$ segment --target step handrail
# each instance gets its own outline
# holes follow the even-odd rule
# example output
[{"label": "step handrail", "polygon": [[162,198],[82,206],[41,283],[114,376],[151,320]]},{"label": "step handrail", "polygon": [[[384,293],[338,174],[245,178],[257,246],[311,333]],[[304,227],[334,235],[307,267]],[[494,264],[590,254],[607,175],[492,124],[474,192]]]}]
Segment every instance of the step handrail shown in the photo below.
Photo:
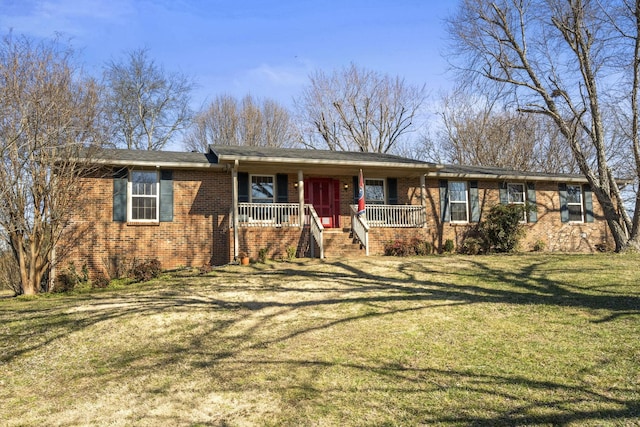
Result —
[{"label": "step handrail", "polygon": [[[309,222],[311,235],[315,241],[318,245],[320,253],[318,258],[323,259],[324,257],[324,247],[323,236],[324,228],[318,215],[314,208],[312,204],[308,204],[304,206],[309,210]],[[315,246],[313,241],[310,241],[311,258],[315,257],[314,250]]]},{"label": "step handrail", "polygon": [[353,237],[359,241],[361,245],[363,245],[365,249],[365,255],[369,257],[369,228],[370,228],[364,215],[358,215],[357,208],[353,205],[351,205],[351,217]]}]

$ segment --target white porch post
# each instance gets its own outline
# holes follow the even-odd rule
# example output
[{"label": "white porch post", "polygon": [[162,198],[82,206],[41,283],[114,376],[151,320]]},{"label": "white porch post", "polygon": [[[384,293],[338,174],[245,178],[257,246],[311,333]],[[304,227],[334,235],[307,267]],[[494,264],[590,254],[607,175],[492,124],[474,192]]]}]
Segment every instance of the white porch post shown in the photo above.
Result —
[{"label": "white porch post", "polygon": [[304,228],[304,217],[305,219],[304,210],[304,187],[303,174],[302,170],[298,170],[298,185],[299,211],[300,217],[299,222],[300,228]]},{"label": "white porch post", "polygon": [[425,174],[421,174],[420,179],[420,192],[421,204],[423,208],[423,213],[425,220],[423,224],[423,228],[427,228],[427,224],[426,217],[427,214],[426,209],[426,178]]},{"label": "white porch post", "polygon": [[238,167],[239,163],[236,159],[232,171],[232,211],[234,250],[234,259],[237,259],[239,251],[239,244],[238,240],[239,236],[238,227]]}]

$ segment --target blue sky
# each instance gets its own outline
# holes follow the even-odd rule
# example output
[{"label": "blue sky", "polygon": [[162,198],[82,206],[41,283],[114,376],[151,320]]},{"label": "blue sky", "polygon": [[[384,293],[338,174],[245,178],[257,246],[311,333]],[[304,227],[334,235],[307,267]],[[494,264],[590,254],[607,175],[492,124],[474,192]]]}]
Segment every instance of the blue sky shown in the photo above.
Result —
[{"label": "blue sky", "polygon": [[119,58],[123,52],[142,47],[148,48],[151,57],[168,71],[179,71],[192,77],[199,84],[193,96],[195,109],[222,93],[240,97],[250,94],[256,97],[274,99],[287,106],[307,83],[309,74],[318,68],[330,72],[353,63],[361,67],[403,77],[409,84],[424,84],[431,93],[447,87],[446,64],[441,55],[446,42],[443,21],[454,9],[456,2],[429,0],[318,0],[314,1],[300,0],[260,1],[256,0],[0,0],[0,28],[3,34],[10,31],[35,37],[49,37],[57,32],[70,39],[87,71],[98,76],[105,61]]}]

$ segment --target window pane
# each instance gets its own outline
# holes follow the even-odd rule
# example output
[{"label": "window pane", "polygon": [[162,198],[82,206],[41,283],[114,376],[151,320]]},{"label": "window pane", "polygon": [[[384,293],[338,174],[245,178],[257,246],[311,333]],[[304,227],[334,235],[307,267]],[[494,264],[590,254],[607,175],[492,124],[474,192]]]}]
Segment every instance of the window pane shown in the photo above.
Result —
[{"label": "window pane", "polygon": [[467,214],[466,203],[462,203],[456,202],[450,204],[451,208],[451,221],[468,222]]},{"label": "window pane", "polygon": [[581,198],[581,190],[580,186],[567,185],[567,203],[571,204],[573,203],[580,204],[582,203]]},{"label": "window pane", "polygon": [[582,207],[583,206],[574,204],[572,205],[568,205],[569,217],[569,221],[583,222],[582,213]]},{"label": "window pane", "polygon": [[133,220],[157,220],[156,213],[157,212],[156,205],[156,197],[132,197],[131,201],[132,201],[131,215]]},{"label": "window pane", "polygon": [[273,203],[274,199],[274,181],[272,176],[252,176],[252,182],[251,186],[252,196],[252,202],[261,203]]},{"label": "window pane", "polygon": [[375,179],[367,179],[365,182],[365,199],[367,203],[376,204],[384,204],[385,200],[384,195],[384,181]]},{"label": "window pane", "polygon": [[525,203],[524,185],[522,184],[507,184],[508,198],[508,203]]},{"label": "window pane", "polygon": [[157,191],[157,173],[153,171],[132,171],[131,175],[132,187],[132,195],[156,195]]},{"label": "window pane", "polygon": [[467,197],[466,192],[467,188],[465,182],[449,182],[449,196],[451,202],[464,202],[466,205]]}]

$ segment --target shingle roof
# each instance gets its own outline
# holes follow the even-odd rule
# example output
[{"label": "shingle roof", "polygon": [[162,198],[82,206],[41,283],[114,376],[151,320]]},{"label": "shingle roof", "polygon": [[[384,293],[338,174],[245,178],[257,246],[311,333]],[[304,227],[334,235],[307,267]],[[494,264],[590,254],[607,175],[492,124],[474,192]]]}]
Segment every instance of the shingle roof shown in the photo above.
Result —
[{"label": "shingle roof", "polygon": [[576,174],[556,174],[539,172],[521,171],[510,169],[493,167],[477,166],[453,165],[445,165],[440,169],[434,175],[445,176],[451,176],[470,177],[492,179],[519,178],[546,180],[587,181],[584,175]]},{"label": "shingle roof", "polygon": [[210,167],[212,163],[212,157],[210,153],[183,152],[140,150],[116,149],[102,149],[96,154],[95,159],[99,162],[112,165],[143,165],[147,166],[164,165],[170,165],[187,167],[191,166],[196,167]]},{"label": "shingle roof", "polygon": [[208,168],[222,166],[220,162],[228,162],[236,160],[280,164],[305,163],[323,165],[358,165],[381,166],[413,170],[417,172],[421,170],[429,176],[436,177],[470,179],[508,179],[586,182],[584,175],[572,174],[553,174],[538,172],[521,171],[502,168],[475,166],[451,165],[440,165],[388,154],[377,153],[285,148],[211,145],[209,153],[115,149],[102,149],[94,159],[99,162],[110,165],[124,165],[155,166],[193,168]]},{"label": "shingle roof", "polygon": [[278,159],[296,161],[304,161],[334,163],[347,162],[355,164],[364,163],[390,163],[395,164],[418,165],[426,167],[437,167],[434,163],[425,162],[388,154],[365,152],[356,152],[287,148],[233,146],[211,145],[209,149],[220,159],[237,159],[241,160],[245,159],[273,159]]}]

